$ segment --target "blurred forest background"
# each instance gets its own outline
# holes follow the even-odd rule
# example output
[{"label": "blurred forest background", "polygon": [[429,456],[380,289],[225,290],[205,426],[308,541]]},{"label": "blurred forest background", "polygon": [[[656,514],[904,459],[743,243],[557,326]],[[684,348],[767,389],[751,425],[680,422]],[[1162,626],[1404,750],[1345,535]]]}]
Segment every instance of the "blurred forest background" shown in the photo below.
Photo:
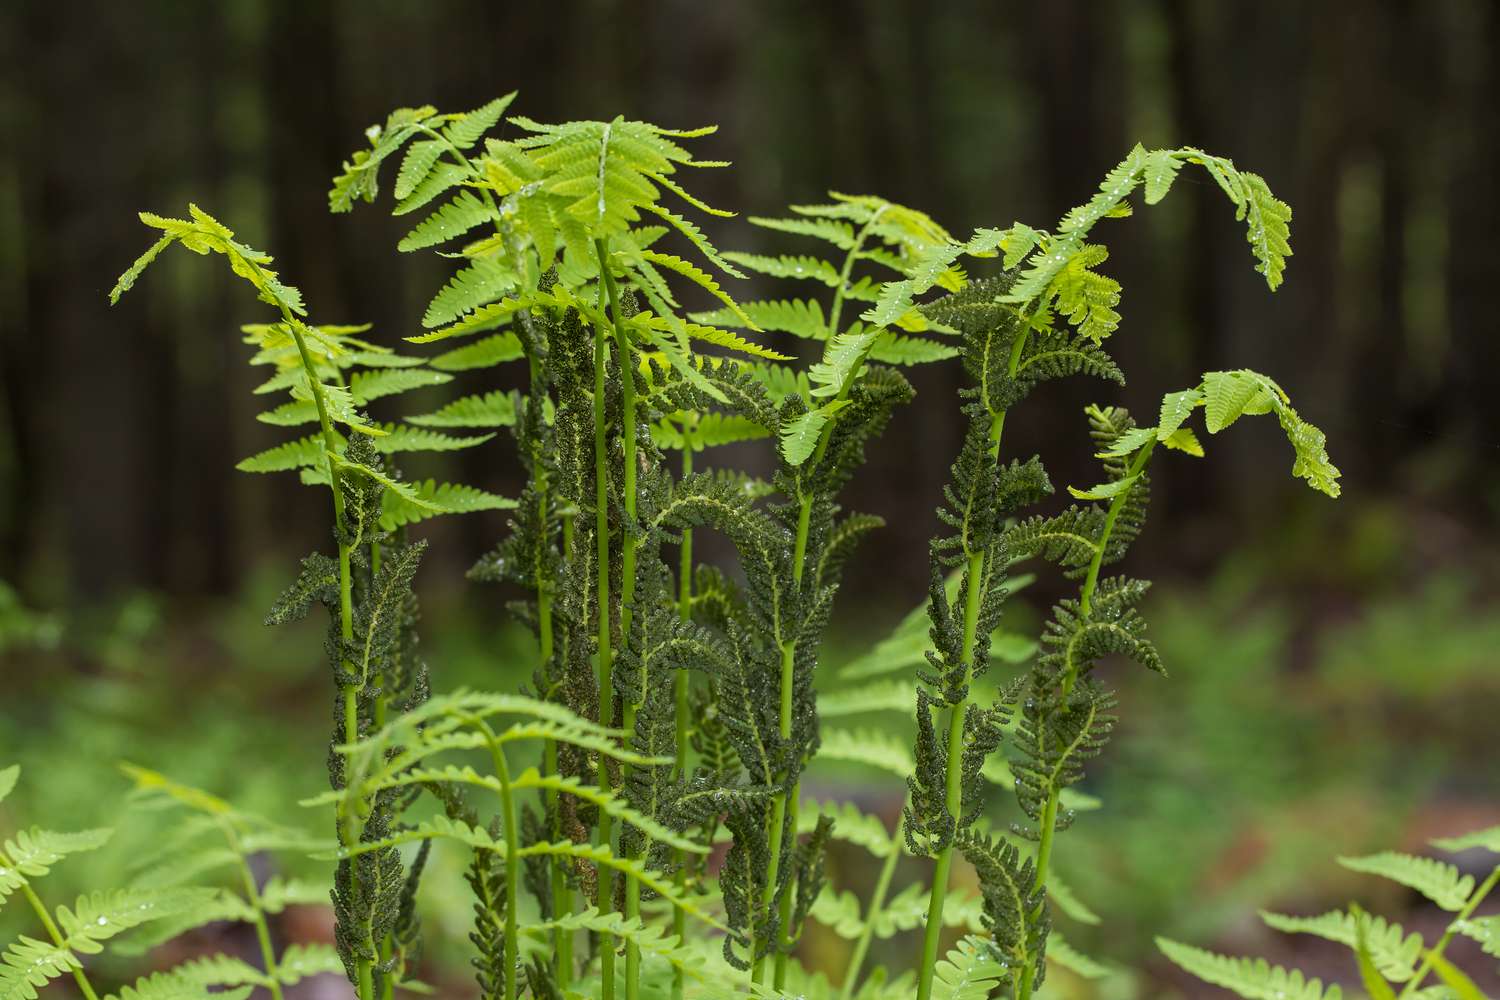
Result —
[{"label": "blurred forest background", "polygon": [[[1242,232],[1211,180],[1186,173],[1168,201],[1108,230],[1109,272],[1125,285],[1114,351],[1133,381],[1113,401],[1145,407],[1209,368],[1248,366],[1274,375],[1328,438],[1346,493],[1334,504],[1290,480],[1284,443],[1269,425],[1211,442],[1208,462],[1162,462],[1158,508],[1131,570],[1160,581],[1150,616],[1174,677],[1130,682],[1114,762],[1091,787],[1107,802],[1067,839],[1109,846],[1110,864],[1070,874],[1105,920],[1094,933],[1070,934],[1103,958],[1148,967],[1152,932],[1270,950],[1245,922],[1252,901],[1311,911],[1351,892],[1330,859],[1373,845],[1415,847],[1423,837],[1499,816],[1492,724],[1500,705],[1500,435],[1500,341],[1495,326],[1500,10],[1489,0],[986,2],[461,3],[454,0],[137,0],[131,3],[11,1],[0,12],[0,757],[49,761],[49,781],[26,801],[53,816],[86,816],[108,798],[112,761],[127,754],[155,767],[190,755],[185,776],[275,810],[318,787],[322,749],[305,735],[327,718],[318,629],[270,634],[258,619],[302,552],[324,545],[322,498],[287,477],[242,477],[232,465],[278,438],[261,423],[237,326],[263,315],[230,280],[184,256],[112,311],[104,298],[115,277],[149,242],[135,211],[177,213],[192,199],[276,257],[323,322],[370,321],[385,344],[411,333],[440,276],[430,256],[402,259],[385,204],[343,217],[326,211],[329,177],[393,106],[429,103],[457,111],[518,87],[518,111],[543,120],[627,115],[678,126],[722,123],[702,152],[736,164],[702,179],[707,199],[762,215],[839,190],[876,193],[924,208],[955,232],[1024,220],[1044,227],[1086,196],[1131,146],[1199,145],[1260,173],[1295,212],[1287,284],[1273,297],[1252,269]],[[954,371],[933,365],[851,492],[850,503],[890,522],[857,561],[836,619],[850,656],[923,598],[937,495],[958,442]],[[463,585],[462,571],[501,534],[502,514],[443,522],[422,577],[435,682],[500,684],[515,671],[516,637],[498,625],[502,594]],[[1096,385],[1060,383],[1039,394],[1013,428],[1018,449],[1044,450],[1059,485],[1092,475],[1081,406],[1100,396]],[[517,468],[503,442],[453,457],[455,478],[513,495]],[[720,247],[768,252],[771,235],[733,219],[711,229]],[[1023,596],[1039,610],[1056,594],[1041,586]]]}]

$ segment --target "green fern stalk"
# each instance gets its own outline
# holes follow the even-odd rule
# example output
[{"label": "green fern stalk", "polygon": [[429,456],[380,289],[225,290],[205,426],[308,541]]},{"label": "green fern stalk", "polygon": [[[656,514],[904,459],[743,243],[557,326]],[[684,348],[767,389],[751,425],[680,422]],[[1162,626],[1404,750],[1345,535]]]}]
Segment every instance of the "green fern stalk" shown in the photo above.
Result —
[{"label": "green fern stalk", "polygon": [[[935,866],[924,933],[922,959],[918,975],[918,1000],[930,1000],[943,924],[943,915],[955,848],[951,842],[939,852]],[[972,672],[979,614],[984,590],[984,565],[986,553],[982,549],[968,554],[963,642],[967,655],[963,685],[966,689]],[[967,703],[967,699],[950,708],[945,779],[946,807],[949,814],[956,817],[962,813],[962,736]],[[991,462],[997,462],[1007,413],[1004,409],[992,412],[988,441],[988,453]],[[1024,324],[1015,337],[1007,364],[1007,377],[1014,380],[1030,331]]]},{"label": "green fern stalk", "polygon": [[[311,357],[299,323],[285,303],[278,300],[278,306],[293,337],[318,415],[320,429],[327,455],[326,459],[328,479],[332,495],[335,524],[339,527],[338,549],[340,633],[346,644],[353,641],[352,562],[351,547],[345,536],[345,506],[334,456],[338,451],[338,440],[333,429],[320,377]],[[345,742],[352,743],[359,739],[358,686],[351,682],[342,687],[344,735]],[[373,971],[368,957],[360,956],[356,965],[359,1000],[374,1000]],[[361,818],[346,812],[338,825],[341,842],[348,848],[360,839],[356,825]],[[350,882],[354,897],[360,893],[360,878],[357,865],[350,865]],[[248,262],[263,282],[265,274],[256,263]],[[344,664],[346,676],[354,676],[355,672],[346,660]],[[370,954],[374,952],[372,941],[367,943]]]},{"label": "green fern stalk", "polygon": [[[690,707],[690,676],[686,670],[678,669],[674,678],[675,776],[680,783],[686,781],[689,771]],[[679,618],[684,622],[691,622],[693,585],[693,535],[691,527],[682,529],[679,556],[679,585],[678,608]],[[672,932],[680,941],[686,941],[687,913],[681,906],[673,906]],[[675,854],[677,865],[677,885],[684,895],[687,886],[689,857],[685,851],[679,850]],[[672,1000],[684,1000],[685,974],[682,969],[673,967]],[[685,481],[693,471],[692,448],[690,444],[682,450],[682,476]]]},{"label": "green fern stalk", "polygon": [[[637,440],[636,397],[633,353],[621,317],[618,287],[610,267],[606,239],[594,240],[601,281],[606,291],[614,330],[617,366],[622,388],[623,479],[622,492],[625,521],[621,533],[621,567],[620,626],[622,637],[630,634],[635,579],[637,538],[634,526],[637,508],[636,496]],[[640,949],[632,942],[626,942],[626,1000],[638,1000]],[[640,889],[638,881],[626,875],[624,914],[628,921],[639,917]],[[638,705],[628,701],[622,708],[623,727],[626,732],[634,732]],[[622,767],[622,787],[629,779],[629,764]]]},{"label": "green fern stalk", "polygon": [[884,908],[886,897],[902,852],[904,809],[903,816],[898,819],[896,827],[891,837],[890,850],[883,863],[864,916],[863,927],[852,951],[845,971],[840,992],[840,1000],[850,1000],[858,983],[859,975],[871,943],[876,925]]},{"label": "green fern stalk", "polygon": [[504,988],[504,1000],[515,1000],[517,993],[516,975],[518,959],[518,891],[520,880],[520,862],[519,847],[521,840],[510,776],[506,755],[494,731],[484,719],[476,717],[471,721],[482,735],[490,751],[493,766],[500,785],[499,791],[506,848],[504,852],[505,871],[504,960],[503,978]]},{"label": "green fern stalk", "polygon": [[[22,883],[21,890],[53,942],[60,949],[65,949],[68,944],[43,903],[28,883]],[[72,970],[73,977],[86,1000],[98,1000],[98,996],[81,966]]]},{"label": "green fern stalk", "polygon": [[[221,820],[219,824],[229,842],[236,859],[246,898],[253,913],[251,920],[256,936],[266,974],[269,980],[268,988],[274,1000],[283,1000],[278,961],[272,941],[261,895],[248,859],[231,824]],[[394,988],[394,978],[387,976],[385,982],[387,991]],[[388,959],[389,945],[387,941],[386,954]]]},{"label": "green fern stalk", "polygon": [[[610,623],[610,567],[608,506],[609,482],[605,396],[608,347],[607,336],[602,324],[596,324],[594,351],[594,393],[593,402],[595,479],[596,593],[599,720],[601,725],[609,725],[613,719],[612,638]],[[601,1000],[614,1000],[614,944],[605,936],[600,942]],[[614,912],[612,870],[600,865],[598,872],[596,904],[601,913]],[[612,836],[612,817],[601,811],[596,828],[596,844],[608,850]],[[612,790],[609,761],[601,754],[598,766],[598,786],[607,793]],[[605,290],[601,285],[600,298],[604,298]]]},{"label": "green fern stalk", "polygon": [[[777,881],[783,827],[789,812],[792,830],[796,830],[800,796],[800,782],[795,782],[789,793],[778,793],[774,800],[769,829],[770,860],[764,905],[769,906]],[[844,259],[838,284],[830,307],[827,334],[829,341],[837,334],[842,309],[854,266],[871,231],[885,211],[885,205],[875,210],[858,232]],[[779,712],[780,734],[783,741],[791,737],[794,670],[796,643],[790,640],[782,645]],[[796,898],[795,885],[789,885],[782,896],[773,981],[777,991],[785,985],[788,955],[786,947]],[[799,496],[799,511],[793,558],[794,586],[800,590],[805,574],[806,552],[809,538],[811,509],[815,498],[809,491]],[[823,427],[809,467],[816,468],[825,456],[832,436],[833,420]],[[835,397],[835,402],[846,400],[861,365],[855,364]],[[757,959],[752,974],[752,982],[761,983],[762,963]]]}]

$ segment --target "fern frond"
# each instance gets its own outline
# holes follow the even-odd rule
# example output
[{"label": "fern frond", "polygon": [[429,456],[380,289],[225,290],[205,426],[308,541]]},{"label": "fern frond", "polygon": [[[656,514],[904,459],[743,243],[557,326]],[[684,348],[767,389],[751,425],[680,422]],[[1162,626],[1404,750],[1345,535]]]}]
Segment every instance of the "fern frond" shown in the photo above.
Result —
[{"label": "fern frond", "polygon": [[326,460],[326,445],[321,435],[311,435],[278,445],[240,461],[235,467],[238,471],[250,473],[267,473],[321,467]]},{"label": "fern frond", "polygon": [[122,987],[118,994],[111,995],[105,1000],[245,1000],[254,989],[254,984],[247,984],[232,989],[210,990],[207,985],[193,981],[192,977],[179,974],[178,969],[155,973],[141,978],[131,985]]},{"label": "fern frond", "polygon": [[[155,948],[186,933],[213,923],[252,921],[256,913],[243,899],[231,892],[218,890],[212,892],[191,908],[164,919],[113,944],[112,950],[122,955],[133,956],[143,955]],[[317,903],[326,904],[329,897],[325,887]],[[141,877],[146,881],[153,881],[153,874],[149,870]]]},{"label": "fern frond", "polygon": [[420,223],[398,242],[397,250],[408,252],[439,245],[461,236],[478,226],[498,221],[494,211],[470,191],[464,190]]},{"label": "fern frond", "polygon": [[[1403,982],[1411,978],[1424,946],[1421,936],[1414,932],[1408,933],[1399,924],[1389,923],[1379,916],[1366,918],[1364,932],[1366,945],[1381,974],[1391,981]],[[1264,911],[1260,912],[1261,919],[1270,927],[1288,933],[1310,934],[1345,945],[1352,950],[1356,947],[1359,929],[1357,916],[1337,909],[1317,916],[1288,916]]]},{"label": "fern frond", "polygon": [[818,705],[819,715],[825,717],[837,717],[883,711],[909,712],[916,695],[916,685],[910,682],[896,681],[886,681],[857,686],[842,690],[820,694]]},{"label": "fern frond", "polygon": [[357,151],[343,165],[342,173],[335,177],[329,195],[329,210],[336,213],[350,211],[357,200],[373,201],[378,192],[378,170],[381,163],[396,152],[417,133],[417,128],[437,117],[436,109],[429,105],[416,108],[401,108],[392,112],[384,125],[371,126],[365,133],[371,144],[370,149]]},{"label": "fern frond", "polygon": [[1457,852],[1479,848],[1495,853],[1500,853],[1500,826],[1494,826],[1455,837],[1434,839],[1431,843],[1436,847],[1449,852]]},{"label": "fern frond", "polygon": [[101,951],[103,942],[141,924],[177,916],[196,909],[216,894],[212,889],[129,889],[109,891],[99,891],[78,898],[72,908],[59,907],[56,914],[56,922],[66,936],[66,944],[76,952],[89,954]]},{"label": "fern frond", "polygon": [[[318,942],[290,944],[277,960],[277,979],[282,985],[290,986],[315,975],[344,972],[345,968],[337,950],[330,945]],[[326,891],[323,898],[327,899]]]},{"label": "fern frond", "polygon": [[913,765],[911,750],[903,738],[889,731],[862,728],[853,730],[837,729],[822,730],[818,759],[859,763],[883,770],[902,778],[911,772]]},{"label": "fern frond", "polygon": [[482,136],[496,125],[517,95],[516,90],[487,102],[478,108],[455,117],[445,128],[443,134],[450,143],[461,150],[471,148]]},{"label": "fern frond", "polygon": [[1340,1000],[1343,991],[1332,983],[1325,990],[1319,978],[1306,979],[1301,972],[1269,964],[1265,960],[1224,956],[1162,938],[1156,938],[1157,945],[1169,959],[1189,973],[1207,982],[1230,990],[1247,1000]]},{"label": "fern frond", "polygon": [[233,232],[193,204],[189,204],[190,220],[168,218],[145,212],[139,214],[145,225],[162,230],[165,234],[121,276],[109,294],[111,304],[117,303],[120,296],[131,287],[145,268],[171,243],[176,242],[198,254],[219,253],[225,256],[234,272],[255,287],[262,301],[284,309],[287,315],[305,315],[301,292],[281,282],[276,272],[268,267],[274,260],[268,255],[235,241]]},{"label": "fern frond", "polygon": [[832,264],[819,258],[803,255],[791,255],[769,256],[739,252],[725,252],[723,257],[748,269],[771,277],[810,280],[819,282],[830,287],[837,287],[840,282],[840,271]]},{"label": "fern frond", "polygon": [[1476,884],[1472,875],[1460,875],[1456,866],[1428,858],[1388,851],[1362,857],[1340,857],[1336,860],[1342,866],[1351,870],[1376,875],[1399,883],[1419,892],[1443,909],[1453,912],[1463,909]]},{"label": "fern frond", "polygon": [[965,937],[936,965],[932,993],[934,1000],[986,1000],[1011,976],[1011,970],[996,959],[990,943],[978,937]]},{"label": "fern frond", "polygon": [[894,838],[881,818],[863,812],[852,802],[819,801],[807,798],[802,803],[798,819],[798,835],[812,833],[820,819],[828,819],[834,824],[832,836],[836,839],[858,846],[876,858],[885,858],[900,848],[900,840]]},{"label": "fern frond", "polygon": [[430,361],[430,366],[441,371],[450,372],[464,371],[489,367],[524,357],[525,352],[518,337],[511,331],[484,338],[472,344],[443,353]]},{"label": "fern frond", "polygon": [[1054,931],[1048,938],[1046,959],[1085,979],[1094,980],[1108,976],[1112,971],[1110,967],[1079,952]]},{"label": "fern frond", "polygon": [[443,452],[467,449],[487,442],[493,438],[493,434],[459,437],[417,427],[410,427],[393,424],[385,424],[380,427],[386,434],[373,440],[373,445],[376,452],[382,455],[417,452]]},{"label": "fern frond", "polygon": [[855,247],[855,230],[849,223],[833,219],[819,218],[775,218],[752,216],[745,220],[761,228],[815,238],[831,244],[839,250],[848,251]]},{"label": "fern frond", "polygon": [[389,490],[383,495],[380,523],[383,530],[391,531],[443,514],[469,513],[478,511],[515,509],[517,501],[462,484],[442,483],[429,479],[410,484],[411,493],[416,499]]},{"label": "fern frond", "polygon": [[46,986],[54,979],[82,968],[80,960],[66,947],[21,936],[0,955],[0,1000],[37,1000],[37,990]]},{"label": "fern frond", "polygon": [[480,428],[507,427],[515,425],[519,395],[498,390],[481,395],[466,396],[446,405],[433,413],[406,417],[407,422],[425,427],[473,427]]},{"label": "fern frond", "polygon": [[19,831],[0,847],[0,902],[31,879],[43,877],[59,862],[70,855],[95,850],[103,846],[110,838],[113,831],[107,828],[68,833],[57,832],[35,827],[28,830]]},{"label": "fern frond", "polygon": [[423,327],[431,329],[452,323],[483,306],[493,304],[515,290],[519,283],[518,277],[508,264],[497,256],[477,260],[456,273],[431,301],[422,318]]},{"label": "fern frond", "polygon": [[444,384],[452,380],[452,376],[443,373],[412,368],[392,368],[356,372],[350,379],[350,391],[356,404],[362,406],[376,399],[399,394],[415,389]]}]

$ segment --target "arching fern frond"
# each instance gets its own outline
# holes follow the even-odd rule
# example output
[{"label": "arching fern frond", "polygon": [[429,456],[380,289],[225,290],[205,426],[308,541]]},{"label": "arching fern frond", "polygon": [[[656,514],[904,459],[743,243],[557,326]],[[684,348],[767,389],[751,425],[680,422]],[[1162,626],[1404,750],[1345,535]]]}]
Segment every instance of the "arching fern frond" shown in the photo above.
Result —
[{"label": "arching fern frond", "polygon": [[1343,991],[1336,985],[1329,985],[1326,989],[1318,978],[1306,979],[1301,972],[1269,964],[1265,960],[1224,956],[1162,938],[1157,938],[1156,944],[1168,958],[1189,973],[1205,981],[1228,989],[1248,1000],[1340,1000]]}]

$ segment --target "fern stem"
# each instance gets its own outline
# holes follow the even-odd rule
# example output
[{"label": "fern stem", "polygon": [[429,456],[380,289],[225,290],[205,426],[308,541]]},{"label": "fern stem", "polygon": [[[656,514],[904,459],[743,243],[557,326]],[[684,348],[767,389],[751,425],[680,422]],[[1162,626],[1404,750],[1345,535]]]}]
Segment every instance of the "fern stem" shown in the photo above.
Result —
[{"label": "fern stem", "polygon": [[892,879],[901,854],[904,824],[904,807],[890,840],[890,850],[880,871],[864,919],[864,924],[846,968],[840,992],[840,1000],[849,1000],[857,984],[860,971],[872,940],[875,923],[881,914]]},{"label": "fern stem", "polygon": [[1467,920],[1500,881],[1500,867],[1496,867],[1488,877],[1472,894],[1461,911],[1457,913],[1435,945],[1425,952],[1423,959],[1411,979],[1406,982],[1397,1000],[1407,1000],[1418,988],[1429,973],[1436,958],[1441,957],[1454,935],[1457,924]]},{"label": "fern stem", "polygon": [[[954,849],[951,842],[942,848],[936,861],[923,940],[922,960],[919,966],[917,1000],[930,1000],[942,929],[947,890],[952,868]],[[963,640],[964,661],[962,685],[966,691],[973,673],[979,614],[984,594],[986,551],[969,552],[966,576],[965,612]],[[962,740],[967,701],[966,697],[949,709],[945,793],[945,808],[956,825],[962,810]],[[992,461],[997,462],[1008,410],[991,412],[988,453]],[[1008,361],[1008,376],[1014,379],[1030,330],[1024,326],[1014,339]]]},{"label": "fern stem", "polygon": [[[23,881],[21,885],[22,891],[57,948],[72,951],[68,947],[66,940],[63,936],[42,902],[28,883]],[[72,975],[86,1000],[98,1000],[98,996],[81,967],[72,970]]]},{"label": "fern stem", "polygon": [[[1123,490],[1112,499],[1081,589],[1079,606],[1082,616],[1088,616],[1109,542],[1121,511],[1134,486]],[[1039,824],[1039,838],[1036,864],[1035,889],[1045,888],[1049,870],[1061,793],[1054,782],[1049,789]],[[1017,1000],[1029,1000],[1038,968],[1035,956],[1029,956],[1017,990]],[[1156,443],[1154,437],[1140,448],[1127,469],[1126,478],[1140,475],[1153,452]],[[1077,678],[1071,666],[1062,683],[1062,697],[1067,698]]]},{"label": "fern stem", "polygon": [[[573,911],[573,895],[567,881],[567,874],[560,859],[554,859],[551,869],[551,884],[554,917],[560,919]],[[573,975],[573,954],[574,936],[572,932],[560,930],[555,942],[556,973],[559,989],[566,991]],[[562,551],[566,554],[571,552],[574,532],[574,515],[566,512],[562,517]],[[553,812],[553,842],[563,839],[561,813]],[[567,632],[563,634],[563,658],[567,663]],[[553,741],[554,753],[556,745]]]},{"label": "fern stem", "polygon": [[[606,332],[600,324],[595,326],[593,411],[595,474],[596,594],[598,683],[600,724],[611,727],[614,716],[610,611],[609,491],[606,414],[606,367],[609,347]],[[600,935],[601,1000],[615,1000],[614,945],[607,935]],[[614,911],[612,869],[598,865],[596,906],[602,914]],[[596,827],[596,842],[607,849],[612,845],[612,816],[601,810]],[[598,768],[598,786],[607,793],[613,790],[608,758],[600,754]],[[601,300],[605,293],[601,287]]]},{"label": "fern stem", "polygon": [[[338,539],[340,614],[340,635],[347,642],[353,639],[351,548],[345,537],[345,506],[333,457],[337,453],[338,439],[334,432],[319,378],[298,322],[286,306],[280,304],[283,318],[293,337],[318,415],[321,433],[327,453],[327,467]],[[359,739],[358,686],[351,682],[340,686],[344,709],[344,741],[352,746]],[[356,959],[357,985],[360,1000],[373,1000],[373,986],[369,955],[358,955]],[[347,811],[338,824],[342,847],[352,848],[359,836],[353,825],[359,817],[350,816]],[[358,863],[349,860],[351,897],[357,899],[361,896]],[[345,660],[342,672],[347,676],[352,673],[351,665]],[[252,263],[258,274],[261,268]]]},{"label": "fern stem", "polygon": [[[617,367],[622,389],[622,413],[623,461],[622,494],[624,517],[621,545],[622,560],[621,565],[620,624],[622,645],[629,642],[633,610],[637,540],[634,528],[637,506],[637,480],[636,397],[633,354],[621,315],[617,284],[610,268],[606,241],[601,238],[594,241],[602,282],[607,293],[614,331]],[[639,989],[640,948],[632,941],[626,941],[626,1000],[637,1000]],[[625,896],[624,913],[627,919],[639,917],[640,889],[638,881],[627,873],[625,877]],[[622,721],[627,741],[633,735],[638,704],[628,700],[622,707]],[[622,764],[622,789],[629,779],[630,766]]]},{"label": "fern stem", "polygon": [[[1112,499],[1096,548],[1080,593],[1080,610],[1085,617],[1089,614],[1092,597],[1096,587],[1109,540],[1124,504],[1133,490],[1133,485],[1123,490]],[[1126,478],[1137,476],[1142,472],[1154,449],[1156,442],[1152,437],[1137,453],[1127,471]]]},{"label": "fern stem", "polygon": [[[675,779],[680,782],[687,778],[690,728],[690,677],[687,670],[679,669],[674,679],[675,713]],[[683,528],[679,556],[679,581],[678,610],[680,621],[691,621],[693,581],[693,537],[691,528]],[[685,851],[677,850],[676,855],[676,882],[680,895],[685,895],[688,882],[688,867],[693,861]],[[686,912],[681,906],[673,905],[672,930],[680,945],[686,941]],[[682,1000],[685,990],[685,973],[681,968],[673,966],[672,1000]],[[692,448],[690,442],[683,448],[682,475],[684,479],[692,474],[693,467]]]},{"label": "fern stem", "polygon": [[[763,905],[769,906],[775,892],[783,836],[782,831],[789,811],[794,840],[800,797],[800,782],[793,782],[789,793],[778,793],[774,799],[768,837],[771,849],[767,884]],[[857,233],[841,267],[839,283],[830,307],[827,331],[829,341],[837,334],[847,290],[854,265],[870,232],[887,207],[883,205],[874,212]],[[796,641],[783,641],[780,686],[779,729],[782,740],[790,738]],[[790,940],[790,920],[794,906],[795,884],[790,881],[781,902],[773,984],[778,989],[784,985],[788,958],[785,946]],[[810,515],[815,496],[799,491],[799,512],[793,559],[794,582],[799,589],[803,581],[810,528]],[[833,421],[829,421],[820,432],[818,444],[807,467],[816,468],[825,456],[832,436]],[[855,364],[834,399],[846,399],[861,366]],[[762,977],[762,960],[757,959],[753,965],[752,982],[759,983]]]},{"label": "fern stem", "polygon": [[520,838],[515,805],[507,759],[502,746],[492,728],[480,717],[469,720],[482,734],[489,748],[494,769],[500,784],[500,795],[505,842],[505,874],[504,983],[504,1000],[515,1000],[517,993],[516,973],[518,957],[518,890],[520,879]]},{"label": "fern stem", "polygon": [[221,827],[235,855],[242,878],[246,898],[254,914],[252,919],[268,980],[268,988],[274,1000],[284,1000],[279,978],[278,964],[259,890],[238,838],[229,824],[222,822]]}]

